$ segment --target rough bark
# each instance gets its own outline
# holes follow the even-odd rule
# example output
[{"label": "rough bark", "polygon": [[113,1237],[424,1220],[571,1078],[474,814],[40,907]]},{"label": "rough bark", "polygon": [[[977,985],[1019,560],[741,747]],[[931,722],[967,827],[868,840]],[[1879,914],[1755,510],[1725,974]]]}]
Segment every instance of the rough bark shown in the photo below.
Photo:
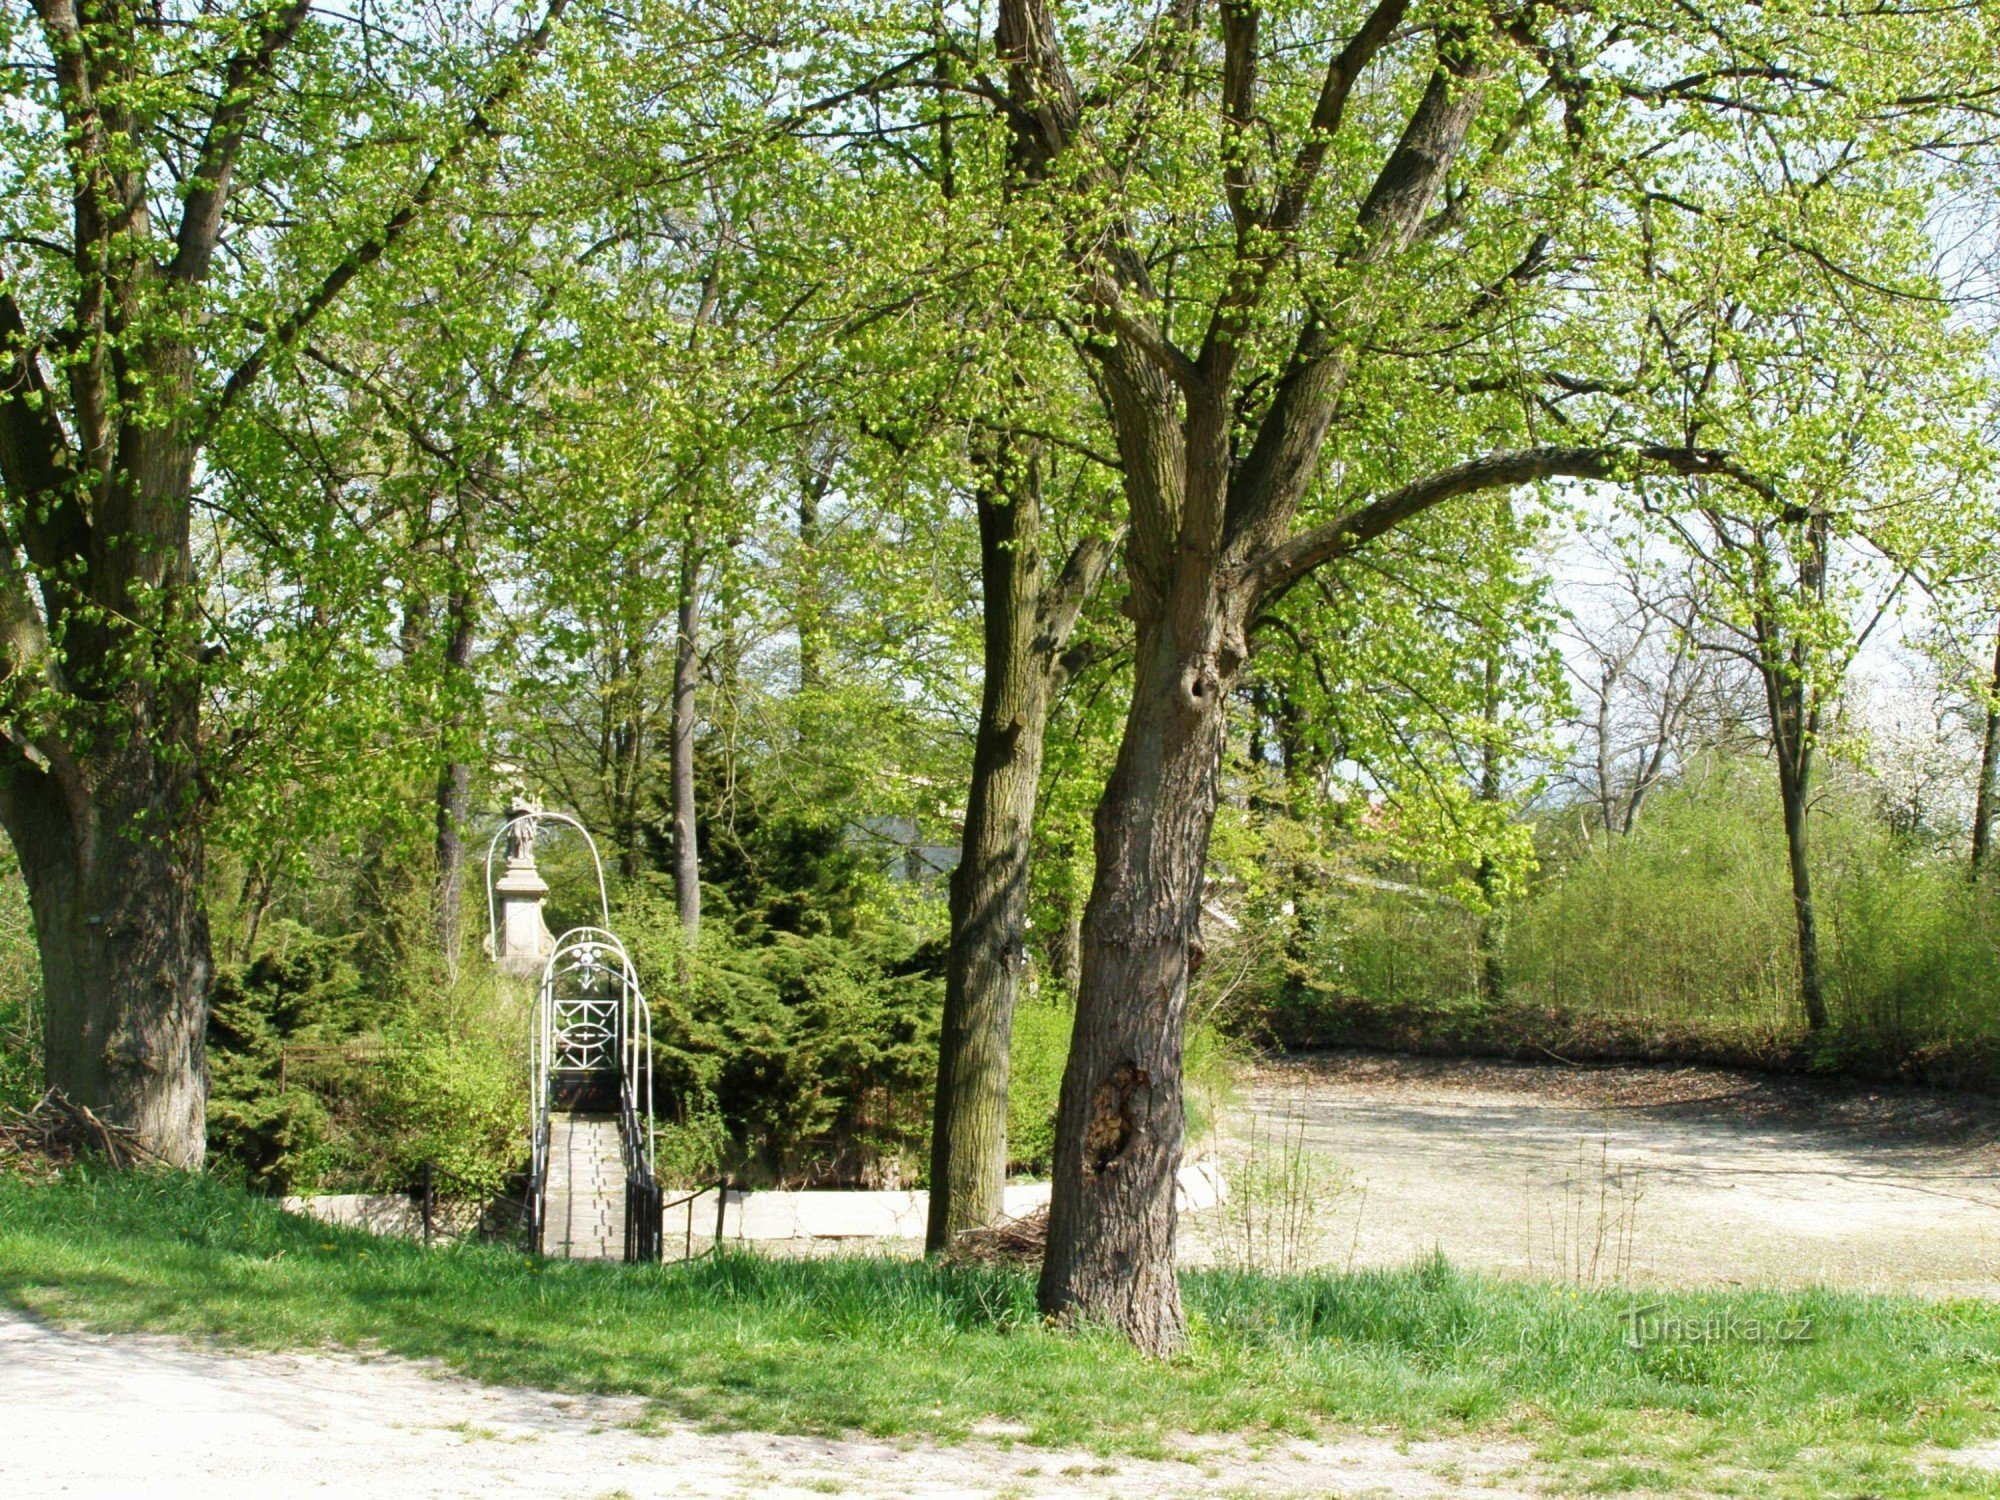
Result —
[{"label": "rough bark", "polygon": [[205,1152],[206,1020],[212,960],[201,886],[203,864],[191,764],[161,763],[155,739],[139,737],[89,767],[88,790],[72,799],[51,776],[18,762],[0,776],[0,817],[20,857],[35,923],[46,1000],[45,1061],[47,1083],[135,1131],[142,1147],[167,1164],[192,1169],[201,1166]]},{"label": "rough bark", "polygon": [[[1096,876],[1084,919],[1081,985],[1059,1109],[1049,1241],[1038,1293],[1046,1315],[1111,1324],[1149,1353],[1169,1354],[1185,1337],[1175,1266],[1175,1180],[1182,1150],[1181,1039],[1190,969],[1198,959],[1200,897],[1230,692],[1244,659],[1251,612],[1324,560],[1313,532],[1282,546],[1309,485],[1351,365],[1350,348],[1319,320],[1309,322],[1240,459],[1232,436],[1239,332],[1296,226],[1355,79],[1397,23],[1398,0],[1385,0],[1329,64],[1327,82],[1290,177],[1257,227],[1257,213],[1232,189],[1240,252],[1238,271],[1215,307],[1199,355],[1182,352],[1144,312],[1157,298],[1142,254],[1121,236],[1102,250],[1093,344],[1122,462],[1131,529],[1128,563],[1137,642],[1133,692],[1117,761],[1094,818]],[[1477,109],[1481,91],[1466,68],[1442,61],[1359,213],[1353,265],[1371,267],[1406,249]],[[1052,11],[1038,0],[1003,3],[996,40],[1017,102],[1015,164],[1027,174],[1041,173],[1081,129],[1079,95],[1062,62]],[[1256,13],[1240,9],[1225,33],[1233,118],[1252,119]],[[1170,27],[1148,65],[1169,67],[1178,44]]]},{"label": "rough bark", "polygon": [[[511,48],[465,124],[410,191],[264,330],[262,343],[209,389],[204,286],[225,228],[237,160],[277,90],[278,62],[308,19],[304,0],[285,0],[247,16],[235,51],[206,82],[217,102],[209,119],[152,120],[133,107],[153,94],[144,51],[128,45],[141,17],[118,0],[80,12],[67,0],[37,4],[72,180],[73,277],[57,332],[36,336],[0,269],[0,470],[6,534],[0,537],[0,818],[23,863],[44,970],[48,1082],[133,1130],[142,1149],[178,1167],[200,1166],[205,1138],[205,1033],[212,963],[202,895],[201,620],[191,541],[193,475],[213,424],[358,276],[399,241],[438,193],[452,164],[496,131],[492,120],[551,36],[568,0],[552,0],[539,25]],[[143,164],[195,140],[174,227],[155,223]]]},{"label": "rough bark", "polygon": [[934,1113],[928,1249],[942,1250],[956,1234],[999,1218],[1006,1170],[1009,1053],[1019,977],[1024,966],[1031,828],[1044,749],[1049,693],[1048,662],[1035,648],[1041,581],[1037,503],[1025,488],[1011,504],[988,492],[978,496],[984,619],[983,690],[959,862],[950,879],[950,944]]},{"label": "rough bark", "polygon": [[[1311,308],[1268,392],[1247,393],[1240,340],[1291,252],[1353,88],[1404,22],[1405,0],[1380,0],[1331,57],[1310,121],[1260,204],[1250,178],[1230,170],[1223,183],[1237,250],[1196,350],[1182,349],[1154,312],[1163,302],[1137,234],[1090,212],[1069,247],[1088,272],[1089,331],[1079,351],[1094,366],[1116,441],[1130,526],[1127,561],[1136,638],[1133,691],[1117,760],[1095,814],[1096,874],[1084,919],[1081,987],[1059,1112],[1048,1247],[1038,1293],[1045,1314],[1115,1326],[1147,1352],[1170,1353],[1184,1337],[1174,1257],[1174,1191],[1182,1144],[1181,1049],[1188,976],[1199,955],[1200,896],[1231,688],[1244,661],[1249,623],[1303,576],[1453,497],[1560,475],[1614,480],[1654,460],[1683,472],[1732,472],[1725,455],[1686,449],[1534,449],[1467,460],[1300,532],[1293,523],[1314,480],[1357,352],[1369,339],[1374,277],[1389,276],[1420,235],[1485,96],[1481,49],[1453,24],[1435,28],[1432,73],[1350,225],[1341,260],[1356,280],[1333,309]],[[1013,171],[1043,184],[1092,124],[1086,97],[1069,74],[1049,0],[1000,0],[994,43],[1005,73]],[[1224,6],[1221,124],[1225,134],[1265,128],[1256,97],[1259,11]],[[1171,2],[1122,75],[1136,89],[1173,87],[1190,55],[1196,6]],[[1084,150],[1070,166],[1087,180],[1083,200],[1117,196],[1099,156]]]},{"label": "rough bark", "polygon": [[941,1251],[960,1232],[994,1222],[1001,1216],[1007,1159],[1007,1104],[1011,1034],[1021,975],[1025,967],[1031,840],[1051,701],[1070,670],[1065,648],[1079,613],[1110,565],[1114,544],[1110,538],[1087,538],[1074,550],[1057,577],[1049,579],[1042,556],[1040,465],[1031,455],[1006,487],[985,487],[978,495],[984,632],[982,705],[958,865],[950,882],[950,943],[934,1105],[928,1250]]},{"label": "rough bark", "polygon": [[1175,1267],[1175,1183],[1183,1147],[1182,1050],[1188,978],[1199,957],[1199,921],[1204,868],[1215,806],[1228,688],[1243,657],[1221,641],[1212,599],[1140,627],[1132,698],[1118,758],[1094,817],[1096,872],[1083,926],[1082,969],[1076,1019],[1059,1103],[1048,1250],[1040,1281],[1040,1306],[1051,1316],[1108,1322],[1150,1353],[1171,1353],[1186,1334]]}]

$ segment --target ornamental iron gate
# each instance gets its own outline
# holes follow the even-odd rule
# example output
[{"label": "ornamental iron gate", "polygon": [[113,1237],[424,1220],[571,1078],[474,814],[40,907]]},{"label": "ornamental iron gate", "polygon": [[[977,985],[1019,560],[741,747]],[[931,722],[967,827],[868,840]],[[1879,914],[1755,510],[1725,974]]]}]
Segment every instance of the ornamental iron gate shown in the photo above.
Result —
[{"label": "ornamental iron gate", "polygon": [[[502,927],[493,911],[491,870],[495,850],[507,842],[509,878],[519,887],[521,871],[533,876],[532,842],[541,823],[565,824],[582,834],[596,866],[602,925],[577,927],[554,939],[541,966],[530,1044],[530,1162],[527,1198],[529,1243],[538,1252],[548,1251],[552,1140],[559,1129],[565,1144],[564,1174],[572,1172],[571,1143],[579,1131],[608,1128],[608,1119],[615,1116],[623,1201],[623,1258],[628,1261],[658,1261],[662,1251],[662,1196],[655,1174],[650,1010],[627,949],[609,929],[601,862],[588,832],[573,817],[519,807],[488,848],[489,923],[495,956],[502,954]],[[579,1185],[566,1174],[562,1183],[567,1222],[576,1215]],[[509,911],[506,932],[510,943],[521,940],[515,912]],[[588,1188],[600,1197],[612,1189],[602,1184]],[[607,1204],[597,1203],[596,1209],[608,1222]],[[566,1227],[563,1244],[574,1246]],[[539,931],[539,915],[529,914]]]}]

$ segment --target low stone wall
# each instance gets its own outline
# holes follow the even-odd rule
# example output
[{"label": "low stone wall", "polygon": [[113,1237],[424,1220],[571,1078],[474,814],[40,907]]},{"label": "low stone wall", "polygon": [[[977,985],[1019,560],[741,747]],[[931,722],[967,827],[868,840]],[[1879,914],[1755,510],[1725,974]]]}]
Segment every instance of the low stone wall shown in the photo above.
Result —
[{"label": "low stone wall", "polygon": [[[424,1238],[422,1206],[409,1194],[344,1194],[284,1198],[284,1209],[330,1224],[385,1235],[418,1239]],[[435,1239],[456,1240],[476,1238],[485,1233],[504,1235],[510,1218],[518,1220],[519,1206],[499,1199],[489,1205],[458,1199],[441,1199],[434,1204],[432,1229]]]},{"label": "low stone wall", "polygon": [[[921,1240],[925,1234],[929,1198],[926,1191],[750,1190],[731,1188],[721,1209],[720,1238],[733,1242],[844,1240]],[[421,1239],[423,1228],[420,1207],[407,1195],[353,1194],[285,1198],[284,1208],[328,1223],[383,1234]],[[690,1196],[668,1191],[664,1236],[670,1258],[691,1241],[697,1252],[718,1238],[716,1189],[709,1189]],[[1177,1184],[1178,1211],[1191,1214],[1216,1206],[1224,1196],[1224,1181],[1215,1163],[1202,1160],[1182,1167]],[[1004,1191],[1004,1212],[1013,1219],[1044,1209],[1052,1191],[1046,1182],[1009,1185]]]},{"label": "low stone wall", "polygon": [[408,1194],[342,1194],[287,1197],[282,1201],[286,1211],[307,1216],[337,1227],[355,1228],[379,1234],[421,1239],[423,1232],[421,1208]]}]

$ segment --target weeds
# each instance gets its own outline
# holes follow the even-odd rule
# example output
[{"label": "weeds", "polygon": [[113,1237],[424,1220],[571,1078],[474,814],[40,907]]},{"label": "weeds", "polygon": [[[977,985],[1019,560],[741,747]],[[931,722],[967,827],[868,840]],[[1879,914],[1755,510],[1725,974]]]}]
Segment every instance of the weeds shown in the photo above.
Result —
[{"label": "weeds", "polygon": [[1340,1200],[1354,1189],[1352,1175],[1345,1168],[1307,1144],[1304,1120],[1287,1112],[1272,1124],[1253,1116],[1245,1148],[1229,1156],[1224,1167],[1227,1189],[1215,1213],[1217,1222],[1213,1244],[1218,1263],[1240,1270],[1288,1274],[1323,1263],[1332,1214]]},{"label": "weeds", "polygon": [[1524,1198],[1528,1222],[1526,1256],[1531,1274],[1540,1273],[1577,1285],[1592,1286],[1626,1280],[1632,1268],[1639,1210],[1644,1194],[1643,1173],[1639,1166],[1611,1163],[1608,1134],[1598,1139],[1594,1156],[1589,1140],[1579,1139],[1574,1161],[1556,1182],[1553,1197],[1537,1207],[1531,1175]]}]

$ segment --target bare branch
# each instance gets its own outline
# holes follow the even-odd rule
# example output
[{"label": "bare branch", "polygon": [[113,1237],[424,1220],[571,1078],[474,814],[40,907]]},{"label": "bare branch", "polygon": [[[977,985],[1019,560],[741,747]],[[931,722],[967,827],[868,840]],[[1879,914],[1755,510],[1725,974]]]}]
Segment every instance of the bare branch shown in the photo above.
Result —
[{"label": "bare branch", "polygon": [[1719,450],[1644,445],[1640,447],[1543,447],[1488,455],[1445,469],[1352,509],[1330,521],[1288,539],[1248,564],[1244,576],[1245,591],[1263,609],[1314,569],[1369,542],[1439,504],[1462,495],[1560,477],[1619,482],[1651,469],[1681,475],[1716,475],[1729,477],[1767,498],[1775,497],[1774,486]]}]

